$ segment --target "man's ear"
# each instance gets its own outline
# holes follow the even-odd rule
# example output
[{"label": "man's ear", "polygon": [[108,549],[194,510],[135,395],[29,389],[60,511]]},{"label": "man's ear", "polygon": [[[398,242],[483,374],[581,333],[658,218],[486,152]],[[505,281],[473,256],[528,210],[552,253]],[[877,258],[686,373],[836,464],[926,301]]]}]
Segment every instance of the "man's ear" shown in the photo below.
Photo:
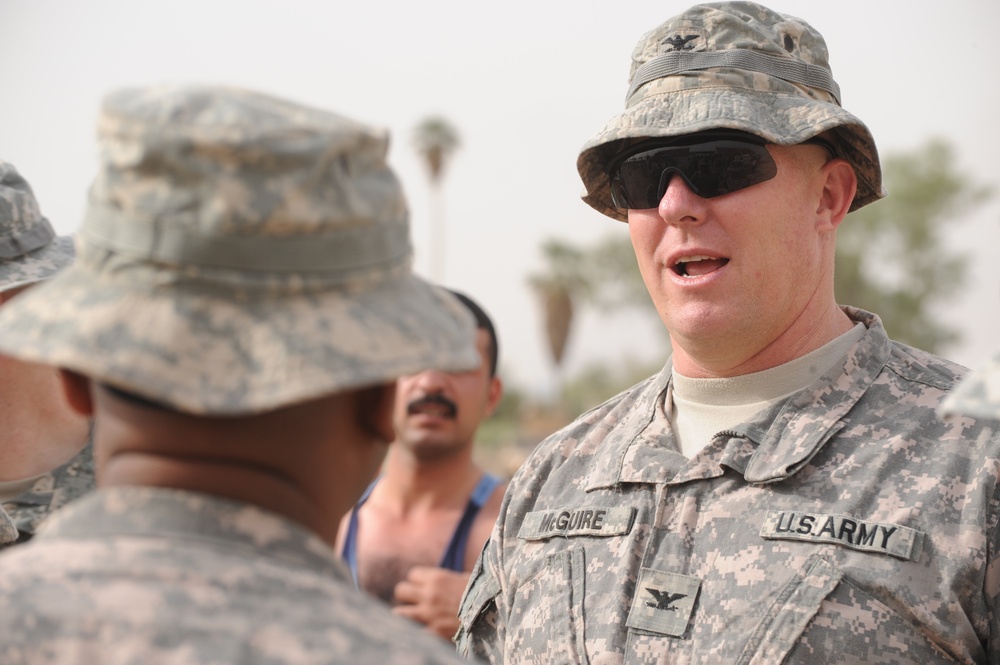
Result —
[{"label": "man's ear", "polygon": [[490,377],[489,392],[486,405],[484,420],[492,416],[498,405],[503,395],[503,385],[501,379],[497,376]]},{"label": "man's ear", "polygon": [[820,230],[832,230],[836,228],[848,213],[857,189],[857,178],[853,168],[845,159],[837,158],[829,161],[822,167],[823,187],[819,204],[817,208],[817,224]]},{"label": "man's ear", "polygon": [[363,429],[388,444],[396,438],[393,423],[393,413],[396,391],[396,381],[386,383],[361,389],[358,396],[358,418]]},{"label": "man's ear", "polygon": [[73,410],[84,416],[89,417],[93,416],[93,402],[91,392],[91,382],[89,378],[71,370],[58,369],[64,395],[68,403]]}]

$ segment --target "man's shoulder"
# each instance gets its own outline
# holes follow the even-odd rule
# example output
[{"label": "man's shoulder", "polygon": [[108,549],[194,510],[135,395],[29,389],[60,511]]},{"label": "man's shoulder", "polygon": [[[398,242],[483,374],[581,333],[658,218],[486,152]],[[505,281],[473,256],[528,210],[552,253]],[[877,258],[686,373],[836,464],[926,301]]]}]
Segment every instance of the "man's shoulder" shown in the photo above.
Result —
[{"label": "man's shoulder", "polygon": [[[148,498],[139,488],[102,490],[57,512],[54,523],[36,538],[0,554],[0,621],[12,636],[3,646],[26,653],[54,638],[97,655],[95,661],[112,662],[122,653],[122,643],[154,651],[171,635],[187,634],[190,662],[203,662],[221,642],[246,651],[265,649],[276,663],[339,660],[362,663],[462,663],[446,644],[391,613],[382,604],[355,589],[347,574],[318,537],[281,547],[287,536],[278,521],[262,521],[263,512],[239,510],[240,504],[194,493],[154,490]],[[99,617],[93,618],[95,597],[105,604]],[[213,523],[217,518],[227,525],[217,533]],[[168,516],[165,503],[172,503],[177,509]],[[143,599],[138,612],[131,598]],[[138,510],[147,514],[136,519],[130,515]],[[192,525],[186,517],[205,518]],[[136,527],[150,518],[149,529]]]},{"label": "man's shoulder", "polygon": [[[117,662],[128,649],[142,649],[152,661],[171,635],[186,634],[187,662],[218,662],[218,644],[229,644],[235,653],[267,655],[268,662],[328,662],[332,660],[360,663],[457,664],[463,661],[443,642],[389,612],[383,605],[356,590],[350,583],[309,568],[278,564],[261,554],[242,548],[230,551],[213,544],[195,543],[189,548],[197,557],[178,561],[171,542],[123,542],[121,537],[54,539],[39,538],[0,555],[0,593],[7,601],[0,604],[0,622],[10,633],[3,646],[28,655],[57,638],[61,644],[95,655],[96,662]],[[94,617],[94,598],[104,602],[104,610]],[[128,600],[142,598],[141,608]]]},{"label": "man's shoulder", "polygon": [[893,341],[892,346],[892,351],[885,367],[905,381],[943,391],[949,391],[969,372],[968,368],[945,358],[899,342]]},{"label": "man's shoulder", "polygon": [[991,458],[1000,457],[1000,435],[995,422],[967,417],[959,419],[942,415],[941,408],[946,399],[969,372],[967,368],[944,357],[897,342],[891,342],[888,353],[880,367],[863,379],[855,379],[851,391],[857,392],[855,405],[845,417],[855,426],[861,426],[863,431],[877,425],[900,436],[906,436],[914,440],[933,441],[937,450],[947,450],[949,442],[968,452],[970,446],[981,446],[981,454]]},{"label": "man's shoulder", "polygon": [[664,387],[660,385],[661,374],[655,374],[624,390],[581,414],[570,423],[547,437],[536,447],[526,462],[545,460],[555,461],[573,457],[590,457],[598,453],[607,436],[615,429],[632,427],[636,419],[644,423],[648,422],[655,400]]}]

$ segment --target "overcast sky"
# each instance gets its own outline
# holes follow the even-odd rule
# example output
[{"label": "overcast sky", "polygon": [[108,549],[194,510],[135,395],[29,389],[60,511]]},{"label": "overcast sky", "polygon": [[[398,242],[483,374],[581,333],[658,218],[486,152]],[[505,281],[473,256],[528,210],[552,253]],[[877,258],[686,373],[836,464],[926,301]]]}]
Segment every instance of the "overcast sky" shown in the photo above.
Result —
[{"label": "overcast sky", "polygon": [[[412,128],[431,113],[446,116],[460,131],[463,144],[449,168],[443,197],[448,235],[441,281],[478,299],[496,320],[501,339],[503,372],[508,381],[537,393],[552,385],[539,308],[526,283],[527,275],[541,268],[539,245],[550,236],[584,244],[627,229],[583,205],[574,162],[580,146],[622,107],[632,49],[641,35],[690,4],[647,0],[608,2],[525,0],[489,3],[448,0],[357,2],[290,0],[0,0],[0,157],[14,163],[33,185],[43,211],[62,234],[77,229],[96,162],[94,128],[100,97],[115,86],[171,82],[225,83],[253,88],[332,110],[392,131],[391,158],[410,199],[417,271],[429,277],[430,204],[427,177],[411,145]],[[966,365],[979,365],[1000,338],[1000,165],[1000,132],[996,119],[1000,105],[1000,4],[992,0],[911,0],[907,2],[775,0],[773,9],[805,18],[825,36],[845,107],[869,125],[883,154],[915,148],[934,135],[948,139],[957,149],[960,168],[998,190],[992,201],[954,229],[951,247],[970,254],[969,285],[940,316],[959,324],[966,342],[944,354]],[[656,322],[583,311],[569,343],[565,371],[571,374],[590,361],[662,357],[662,333]]]}]

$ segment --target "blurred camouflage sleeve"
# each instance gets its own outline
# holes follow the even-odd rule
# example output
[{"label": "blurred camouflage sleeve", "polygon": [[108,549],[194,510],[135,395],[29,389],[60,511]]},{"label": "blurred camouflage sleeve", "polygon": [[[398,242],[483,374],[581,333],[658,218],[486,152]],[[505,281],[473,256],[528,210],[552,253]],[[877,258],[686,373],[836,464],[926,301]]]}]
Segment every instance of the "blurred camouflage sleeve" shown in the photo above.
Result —
[{"label": "blurred camouflage sleeve", "polygon": [[16,541],[18,533],[12,521],[1,505],[0,508],[0,548]]},{"label": "blurred camouflage sleeve", "polygon": [[3,504],[16,528],[19,542],[24,542],[32,538],[43,521],[50,513],[92,491],[95,486],[95,478],[92,441],[88,441],[82,450],[67,462],[38,478],[29,490]]}]

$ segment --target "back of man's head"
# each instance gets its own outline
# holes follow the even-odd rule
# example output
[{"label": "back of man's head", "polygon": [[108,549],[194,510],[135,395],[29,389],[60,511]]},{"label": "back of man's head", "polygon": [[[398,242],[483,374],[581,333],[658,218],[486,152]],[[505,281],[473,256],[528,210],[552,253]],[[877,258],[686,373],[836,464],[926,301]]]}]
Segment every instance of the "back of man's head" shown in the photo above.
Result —
[{"label": "back of man's head", "polygon": [[431,366],[459,370],[478,365],[468,313],[452,296],[412,275],[407,210],[399,182],[386,164],[386,134],[342,116],[236,88],[185,86],[117,90],[104,99],[98,123],[101,160],[78,239],[78,260],[70,270],[14,300],[0,318],[0,351],[62,367],[162,406],[197,415],[230,416],[265,412],[333,393],[384,383]]},{"label": "back of man's head", "polygon": [[499,355],[499,346],[498,339],[493,322],[482,307],[468,296],[460,292],[449,289],[450,293],[460,300],[473,315],[475,319],[477,328],[484,330],[488,335],[490,340],[489,359],[490,377],[495,376],[497,372]]}]

